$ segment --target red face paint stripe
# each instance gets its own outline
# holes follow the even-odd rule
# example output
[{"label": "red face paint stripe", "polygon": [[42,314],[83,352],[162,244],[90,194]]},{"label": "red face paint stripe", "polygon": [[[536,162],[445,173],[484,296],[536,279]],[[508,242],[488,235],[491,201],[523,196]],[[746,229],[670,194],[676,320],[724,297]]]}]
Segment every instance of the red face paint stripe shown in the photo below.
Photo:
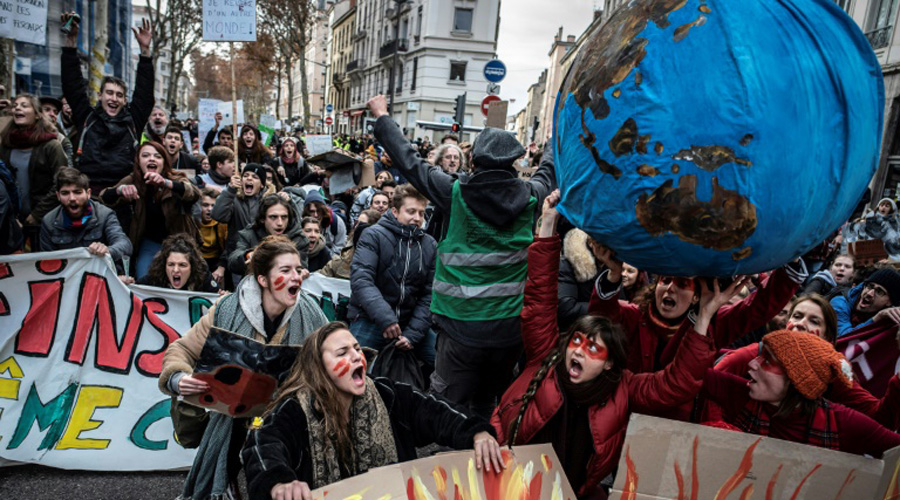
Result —
[{"label": "red face paint stripe", "polygon": [[332,371],[337,372],[343,368],[347,367],[348,363],[347,360],[340,360],[334,367]]}]

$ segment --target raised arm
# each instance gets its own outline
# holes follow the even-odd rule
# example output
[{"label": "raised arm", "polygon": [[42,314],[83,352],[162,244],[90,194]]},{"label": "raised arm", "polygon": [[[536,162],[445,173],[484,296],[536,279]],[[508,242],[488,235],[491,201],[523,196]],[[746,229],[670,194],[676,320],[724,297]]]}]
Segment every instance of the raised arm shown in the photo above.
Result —
[{"label": "raised arm", "polygon": [[[77,126],[82,127],[87,119],[91,111],[90,100],[87,93],[87,83],[82,74],[80,61],[77,52],[77,39],[79,28],[79,23],[73,20],[70,32],[64,39],[64,44],[61,54],[61,80],[64,97],[71,108],[74,121]],[[62,13],[62,22],[65,23],[74,12]]]},{"label": "raised arm", "polygon": [[154,92],[155,74],[150,46],[153,33],[149,20],[144,19],[141,28],[133,27],[132,29],[140,47],[140,54],[131,104],[131,115],[136,131],[142,131],[148,120],[155,102]]},{"label": "raised arm", "polygon": [[375,137],[388,153],[394,165],[410,183],[436,206],[448,214],[450,210],[453,184],[456,178],[429,164],[422,159],[417,150],[403,134],[399,127],[387,113],[387,104],[382,94],[371,99],[368,103],[369,108],[373,116],[377,118],[374,130]]},{"label": "raised arm", "polygon": [[557,315],[558,306],[557,295],[561,241],[556,229],[559,215],[555,207],[559,201],[559,192],[555,191],[543,201],[542,217],[537,237],[528,250],[528,276],[525,287],[524,303],[521,315],[521,329],[526,358],[529,364],[539,363],[552,351],[559,339],[559,329]]}]

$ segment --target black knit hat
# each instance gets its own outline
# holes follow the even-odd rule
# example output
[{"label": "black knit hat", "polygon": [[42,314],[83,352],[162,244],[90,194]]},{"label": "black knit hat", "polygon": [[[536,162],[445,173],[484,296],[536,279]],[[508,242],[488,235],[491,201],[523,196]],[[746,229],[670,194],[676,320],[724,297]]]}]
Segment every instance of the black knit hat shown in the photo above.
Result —
[{"label": "black knit hat", "polygon": [[878,284],[885,288],[888,292],[893,306],[900,304],[900,273],[892,268],[883,268],[876,271],[867,278],[866,282]]},{"label": "black knit hat", "polygon": [[256,174],[265,185],[265,183],[267,178],[265,166],[257,163],[248,163],[243,167],[242,174],[249,172]]},{"label": "black knit hat", "polygon": [[488,170],[493,169],[513,169],[513,162],[525,154],[525,150],[513,134],[504,130],[490,127],[485,127],[475,139],[472,151],[472,161],[476,168]]}]

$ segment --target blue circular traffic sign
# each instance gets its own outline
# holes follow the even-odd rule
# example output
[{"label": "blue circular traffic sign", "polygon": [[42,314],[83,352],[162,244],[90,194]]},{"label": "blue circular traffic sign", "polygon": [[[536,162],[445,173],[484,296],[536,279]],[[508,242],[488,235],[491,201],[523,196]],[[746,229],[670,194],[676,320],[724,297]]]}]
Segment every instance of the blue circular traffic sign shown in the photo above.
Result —
[{"label": "blue circular traffic sign", "polygon": [[484,69],[484,75],[487,81],[494,83],[498,83],[502,81],[506,74],[506,67],[504,63],[497,58],[486,63]]}]

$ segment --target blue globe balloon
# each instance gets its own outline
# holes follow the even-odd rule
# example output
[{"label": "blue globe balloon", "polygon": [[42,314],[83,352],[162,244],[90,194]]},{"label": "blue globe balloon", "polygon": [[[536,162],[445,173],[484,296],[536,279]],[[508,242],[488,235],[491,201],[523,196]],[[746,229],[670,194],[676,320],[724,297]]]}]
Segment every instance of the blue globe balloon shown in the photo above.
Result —
[{"label": "blue globe balloon", "polygon": [[726,276],[767,271],[798,257],[827,238],[852,212],[877,166],[882,132],[884,89],[879,63],[867,40],[850,17],[829,0],[631,0],[585,42],[568,73],[556,102],[554,144],[562,214],[637,268],[666,275]]}]

